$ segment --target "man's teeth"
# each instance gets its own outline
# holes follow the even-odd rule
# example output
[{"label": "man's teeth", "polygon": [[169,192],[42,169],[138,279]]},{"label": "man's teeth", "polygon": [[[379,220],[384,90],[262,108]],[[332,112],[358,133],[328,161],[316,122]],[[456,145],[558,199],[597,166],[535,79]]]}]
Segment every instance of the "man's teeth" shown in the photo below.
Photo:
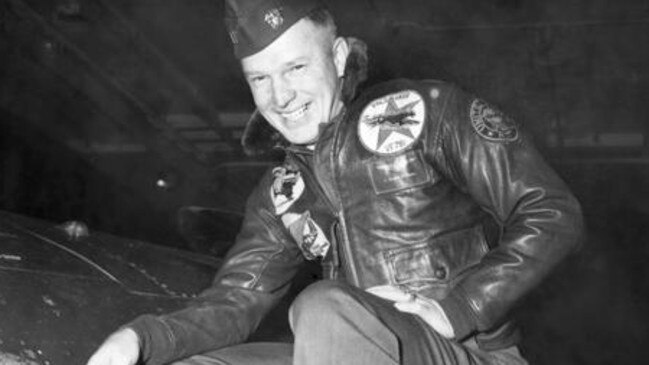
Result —
[{"label": "man's teeth", "polygon": [[284,118],[288,119],[289,120],[294,120],[298,119],[303,116],[307,109],[308,105],[305,104],[304,106],[292,112],[283,114]]}]

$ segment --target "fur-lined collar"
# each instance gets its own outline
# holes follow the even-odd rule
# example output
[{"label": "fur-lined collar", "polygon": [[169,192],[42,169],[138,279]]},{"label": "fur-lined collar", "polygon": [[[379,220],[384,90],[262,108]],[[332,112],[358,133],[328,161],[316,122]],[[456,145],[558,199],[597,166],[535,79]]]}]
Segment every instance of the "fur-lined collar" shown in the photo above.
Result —
[{"label": "fur-lined collar", "polygon": [[[256,109],[248,121],[241,140],[245,155],[256,156],[264,154],[277,147],[288,143],[263,117]],[[367,79],[367,66],[368,60],[366,44],[361,40],[354,38],[346,38],[350,48],[350,53],[346,62],[342,92],[342,99],[344,104],[347,105],[355,98],[358,86]]]}]

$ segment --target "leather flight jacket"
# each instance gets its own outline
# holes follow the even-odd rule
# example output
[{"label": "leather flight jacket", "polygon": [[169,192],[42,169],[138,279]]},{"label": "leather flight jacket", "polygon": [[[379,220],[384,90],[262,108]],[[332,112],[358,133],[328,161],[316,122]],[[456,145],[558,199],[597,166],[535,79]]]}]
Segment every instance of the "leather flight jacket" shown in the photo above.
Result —
[{"label": "leather flight jacket", "polygon": [[314,149],[290,148],[286,164],[298,167],[306,183],[325,202],[314,206],[330,208],[335,218],[332,222],[322,220],[322,232],[330,232],[331,252],[324,258],[325,278],[344,280],[363,289],[380,285],[393,285],[438,301],[449,318],[459,341],[473,335],[483,349],[497,349],[515,345],[519,334],[507,318],[513,307],[565,257],[577,247],[582,230],[582,219],[579,204],[564,183],[542,158],[516,123],[493,106],[451,85],[437,81],[396,80],[371,88],[346,110],[340,119],[323,130]]},{"label": "leather flight jacket", "polygon": [[320,260],[326,278],[344,280],[363,289],[379,285],[394,285],[438,301],[446,313],[459,340],[474,338],[484,350],[508,347],[516,343],[516,332],[508,320],[512,310],[556,265],[579,245],[582,229],[582,217],[578,201],[532,145],[529,137],[516,123],[492,105],[449,84],[437,81],[395,80],[372,87],[355,98],[335,120],[323,127],[316,146],[285,146],[286,160],[266,174],[248,200],[242,231],[211,286],[187,309],[163,316],[144,315],[128,325],[140,335],[143,359],[149,364],[156,364],[244,341],[285,293],[304,259]]}]

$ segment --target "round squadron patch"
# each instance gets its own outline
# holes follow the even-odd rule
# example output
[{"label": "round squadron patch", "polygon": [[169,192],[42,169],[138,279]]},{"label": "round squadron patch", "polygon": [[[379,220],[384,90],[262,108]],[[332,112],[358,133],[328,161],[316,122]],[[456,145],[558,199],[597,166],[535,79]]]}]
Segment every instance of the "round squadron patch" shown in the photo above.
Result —
[{"label": "round squadron patch", "polygon": [[289,166],[281,166],[273,169],[274,180],[270,190],[270,195],[275,208],[275,213],[279,215],[287,211],[290,206],[303,194],[305,187],[300,171]]},{"label": "round squadron patch", "polygon": [[366,149],[373,153],[381,155],[391,155],[396,154],[410,147],[417,141],[421,134],[425,118],[425,109],[423,99],[420,94],[412,90],[405,90],[400,92],[387,95],[371,102],[364,108],[359,119],[358,128],[358,134],[361,142]]},{"label": "round squadron patch", "polygon": [[498,142],[508,142],[515,141],[518,137],[518,130],[514,121],[510,118],[484,101],[476,98],[471,105],[470,112],[470,116],[473,128],[480,136],[488,140]]}]

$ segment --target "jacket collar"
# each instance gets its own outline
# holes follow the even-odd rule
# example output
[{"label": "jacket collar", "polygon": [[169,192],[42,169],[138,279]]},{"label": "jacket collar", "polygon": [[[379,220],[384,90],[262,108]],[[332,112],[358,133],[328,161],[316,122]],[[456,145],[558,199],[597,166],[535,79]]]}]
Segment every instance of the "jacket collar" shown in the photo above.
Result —
[{"label": "jacket collar", "polygon": [[[263,117],[256,109],[247,123],[243,133],[241,141],[245,155],[256,156],[264,154],[275,148],[286,148],[289,144]],[[367,77],[367,66],[368,60],[366,44],[361,40],[354,38],[347,38],[350,49],[350,53],[345,66],[344,80],[341,93],[343,102],[346,107],[356,96],[358,87]]]}]

